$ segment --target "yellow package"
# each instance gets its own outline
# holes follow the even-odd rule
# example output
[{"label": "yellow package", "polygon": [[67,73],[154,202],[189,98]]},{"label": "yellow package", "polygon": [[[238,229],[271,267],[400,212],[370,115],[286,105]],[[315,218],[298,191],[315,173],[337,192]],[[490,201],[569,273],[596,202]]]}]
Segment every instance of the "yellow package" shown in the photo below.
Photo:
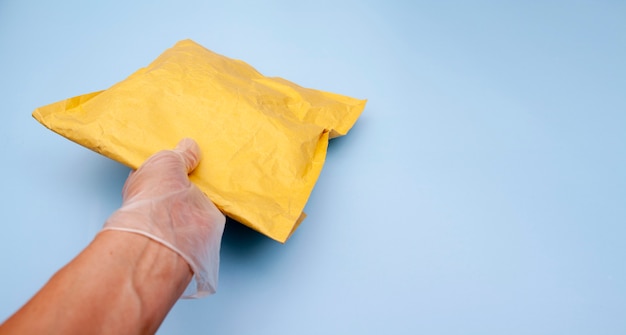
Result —
[{"label": "yellow package", "polygon": [[151,155],[160,150],[174,147],[181,138],[190,137],[198,142],[204,157],[190,178],[228,216],[280,242],[285,242],[304,217],[303,209],[324,164],[329,138],[345,135],[355,122],[364,108],[366,101],[327,92],[305,88],[283,79],[265,77],[248,64],[212,52],[190,40],[184,40],[167,50],[149,65],[106,90],[79,96],[38,108],[33,113],[34,118],[50,129],[73,141],[130,167],[136,169]]}]

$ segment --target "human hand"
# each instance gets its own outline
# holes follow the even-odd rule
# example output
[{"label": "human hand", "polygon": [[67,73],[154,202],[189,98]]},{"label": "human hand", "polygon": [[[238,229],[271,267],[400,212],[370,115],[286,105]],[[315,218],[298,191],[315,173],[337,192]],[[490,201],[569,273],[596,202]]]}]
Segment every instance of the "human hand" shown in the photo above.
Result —
[{"label": "human hand", "polygon": [[195,298],[211,294],[216,291],[218,279],[220,243],[225,223],[225,217],[202,191],[189,181],[188,175],[198,165],[200,158],[200,150],[196,142],[191,139],[182,139],[174,150],[161,151],[152,156],[138,169],[130,174],[122,190],[123,202],[121,208],[114,212],[104,225],[103,230],[115,230],[131,232],[143,235],[159,242],[173,250],[186,260],[194,273],[194,279],[196,283],[196,292],[182,297]]}]

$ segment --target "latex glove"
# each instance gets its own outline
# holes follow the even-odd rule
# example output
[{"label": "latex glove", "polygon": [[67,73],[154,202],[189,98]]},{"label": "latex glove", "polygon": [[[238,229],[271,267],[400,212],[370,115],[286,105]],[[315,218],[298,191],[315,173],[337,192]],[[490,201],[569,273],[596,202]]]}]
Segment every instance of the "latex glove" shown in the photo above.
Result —
[{"label": "latex glove", "polygon": [[152,156],[138,169],[130,174],[122,190],[123,202],[121,208],[114,212],[104,225],[103,230],[118,230],[141,234],[159,242],[175,251],[187,261],[194,273],[195,289],[191,294],[185,294],[182,298],[193,298],[205,296],[215,292],[218,280],[219,258],[220,245],[225,223],[225,217],[208,198],[203,192],[190,182],[188,175],[198,165],[200,158],[200,150],[196,142],[190,139],[184,139],[172,150],[161,151]]}]

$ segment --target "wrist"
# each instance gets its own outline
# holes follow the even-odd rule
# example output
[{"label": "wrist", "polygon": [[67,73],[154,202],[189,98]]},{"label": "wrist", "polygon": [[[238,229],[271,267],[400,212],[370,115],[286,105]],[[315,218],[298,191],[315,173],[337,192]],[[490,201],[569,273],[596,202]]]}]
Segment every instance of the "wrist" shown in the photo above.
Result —
[{"label": "wrist", "polygon": [[127,290],[123,294],[128,295],[134,299],[142,318],[146,319],[163,318],[184,291],[192,277],[192,272],[187,262],[175,252],[162,244],[143,235],[127,232],[111,230],[107,230],[99,233],[86,251],[93,246],[99,255],[104,252],[105,258],[103,268],[113,277],[112,282],[120,281],[119,289]]}]

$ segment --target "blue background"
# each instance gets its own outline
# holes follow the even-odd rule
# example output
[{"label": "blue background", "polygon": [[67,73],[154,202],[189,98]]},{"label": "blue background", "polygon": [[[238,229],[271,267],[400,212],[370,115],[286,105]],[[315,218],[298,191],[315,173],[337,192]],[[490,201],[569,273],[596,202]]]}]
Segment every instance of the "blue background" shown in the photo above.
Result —
[{"label": "blue background", "polygon": [[368,99],[364,113],[348,136],[331,141],[326,164],[305,210],[310,215],[284,246],[238,225],[228,225],[223,241],[220,286],[216,295],[198,301],[179,301],[163,324],[158,334],[626,334],[626,3],[619,1],[280,1],[0,1],[0,148],[1,152],[0,319],[7,318],[92,239],[108,216],[121,204],[120,191],[129,170],[49,131],[30,117],[36,107],[77,95],[107,88],[148,63],[177,41],[188,37],[218,53],[246,61],[268,76],[281,76],[301,85]]}]

